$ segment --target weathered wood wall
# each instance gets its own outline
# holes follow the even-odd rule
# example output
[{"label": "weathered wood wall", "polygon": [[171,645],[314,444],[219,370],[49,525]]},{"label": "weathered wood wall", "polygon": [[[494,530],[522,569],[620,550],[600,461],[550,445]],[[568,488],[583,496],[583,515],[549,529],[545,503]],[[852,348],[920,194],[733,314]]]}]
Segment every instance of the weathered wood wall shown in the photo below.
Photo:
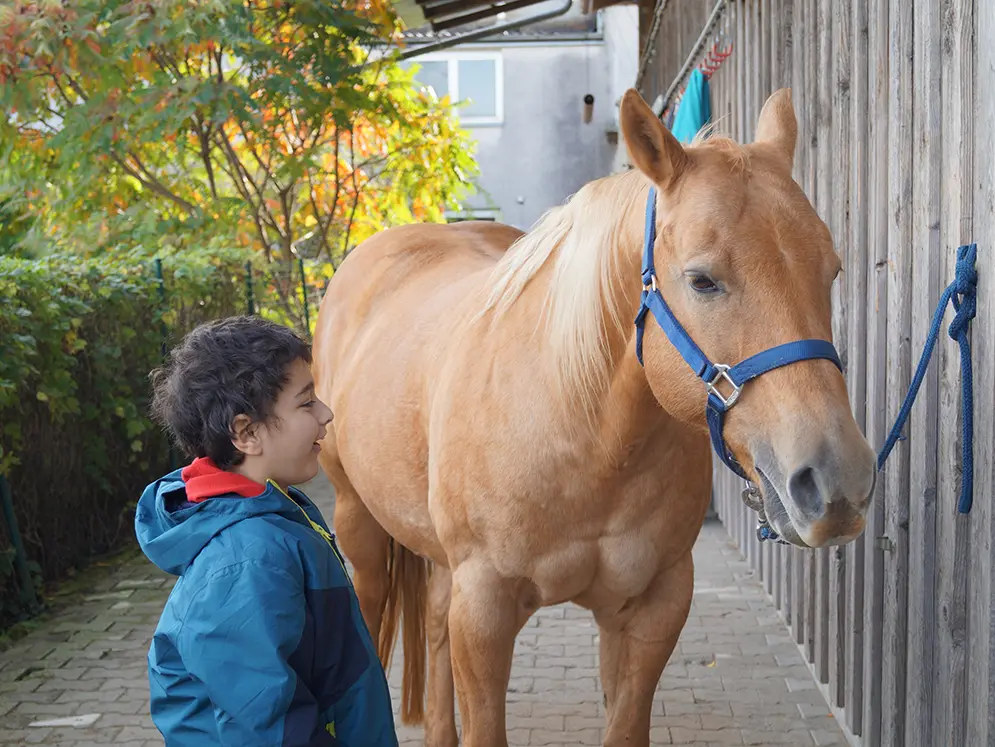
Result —
[{"label": "weathered wood wall", "polygon": [[[749,142],[765,97],[777,88],[790,85],[799,119],[796,177],[833,233],[846,267],[834,290],[834,336],[844,362],[853,409],[873,446],[881,446],[905,395],[941,291],[954,277],[955,249],[963,243],[978,243],[979,312],[972,326],[975,396],[975,503],[969,516],[956,513],[962,473],[959,351],[944,329],[907,430],[879,479],[865,536],[844,548],[808,551],[756,542],[755,517],[740,501],[741,482],[721,466],[716,471],[717,508],[728,530],[755,567],[855,743],[866,746],[995,746],[995,541],[993,450],[995,399],[995,81],[995,0],[729,0],[718,26],[734,38],[734,55],[711,79],[712,112],[722,131]],[[666,90],[686,58],[714,4],[714,0],[670,0],[641,90],[649,102]],[[641,15],[644,36],[655,2],[645,0]]]}]

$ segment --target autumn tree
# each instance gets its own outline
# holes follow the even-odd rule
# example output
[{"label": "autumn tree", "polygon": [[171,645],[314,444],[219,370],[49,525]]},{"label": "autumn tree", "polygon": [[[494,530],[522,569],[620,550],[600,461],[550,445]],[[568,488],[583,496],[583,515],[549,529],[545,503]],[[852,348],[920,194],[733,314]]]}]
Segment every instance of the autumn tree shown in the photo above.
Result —
[{"label": "autumn tree", "polygon": [[389,7],[378,0],[266,0],[95,0],[16,2],[0,8],[0,171],[6,175],[0,200],[15,201],[33,218],[20,243],[35,253],[53,245],[88,252],[143,248],[159,253],[175,248],[245,247],[255,249],[272,265],[286,265],[299,253],[320,262],[327,276],[355,243],[388,225],[419,220],[441,220],[446,208],[456,208],[476,170],[469,139],[456,123],[447,100],[437,101],[421,91],[388,51],[397,26]]}]

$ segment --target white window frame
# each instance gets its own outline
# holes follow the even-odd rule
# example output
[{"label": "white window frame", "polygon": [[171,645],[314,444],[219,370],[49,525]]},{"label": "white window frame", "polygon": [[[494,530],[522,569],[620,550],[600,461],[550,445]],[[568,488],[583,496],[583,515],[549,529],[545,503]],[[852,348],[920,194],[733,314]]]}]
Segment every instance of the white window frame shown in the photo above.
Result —
[{"label": "white window frame", "polygon": [[447,222],[452,222],[454,218],[460,221],[488,219],[495,222],[502,222],[501,210],[497,208],[469,208],[462,211],[446,211],[444,215]]},{"label": "white window frame", "polygon": [[[503,57],[500,51],[461,51],[457,52],[446,52],[430,53],[413,58],[411,62],[415,64],[422,62],[447,62],[447,76],[450,97],[454,105],[454,114],[459,118],[461,125],[491,125],[502,124],[504,120],[504,92]],[[460,102],[459,87],[459,70],[458,61],[476,60],[493,61],[495,65],[495,116],[467,116],[456,104]]]}]

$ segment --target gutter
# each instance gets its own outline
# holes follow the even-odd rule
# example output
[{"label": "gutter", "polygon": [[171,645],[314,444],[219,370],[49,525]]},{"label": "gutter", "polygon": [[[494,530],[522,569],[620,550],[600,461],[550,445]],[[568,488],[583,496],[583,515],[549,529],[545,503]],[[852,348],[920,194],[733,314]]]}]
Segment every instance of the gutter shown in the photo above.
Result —
[{"label": "gutter", "polygon": [[398,56],[398,61],[409,59],[438,51],[473,41],[484,39],[523,27],[555,18],[564,15],[571,9],[573,0],[566,0],[563,5],[555,9],[529,17],[508,23],[458,35],[448,39],[415,48],[409,49]]}]

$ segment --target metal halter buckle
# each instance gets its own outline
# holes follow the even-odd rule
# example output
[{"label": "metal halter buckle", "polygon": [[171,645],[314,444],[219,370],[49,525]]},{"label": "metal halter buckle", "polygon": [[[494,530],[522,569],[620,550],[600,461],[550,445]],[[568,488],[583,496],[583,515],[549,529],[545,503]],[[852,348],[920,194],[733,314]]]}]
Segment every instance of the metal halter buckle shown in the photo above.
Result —
[{"label": "metal halter buckle", "polygon": [[[713,367],[716,372],[715,376],[709,381],[705,382],[708,393],[716,397],[722,404],[725,409],[731,408],[737,401],[742,391],[742,387],[737,385],[728,374],[730,366],[723,364],[714,364]],[[717,389],[716,384],[720,379],[724,379],[733,389],[732,393],[727,398]]]},{"label": "metal halter buckle", "polygon": [[763,510],[762,495],[758,487],[752,483],[748,483],[747,487],[743,490],[741,496],[744,504],[753,511],[759,512]]}]

